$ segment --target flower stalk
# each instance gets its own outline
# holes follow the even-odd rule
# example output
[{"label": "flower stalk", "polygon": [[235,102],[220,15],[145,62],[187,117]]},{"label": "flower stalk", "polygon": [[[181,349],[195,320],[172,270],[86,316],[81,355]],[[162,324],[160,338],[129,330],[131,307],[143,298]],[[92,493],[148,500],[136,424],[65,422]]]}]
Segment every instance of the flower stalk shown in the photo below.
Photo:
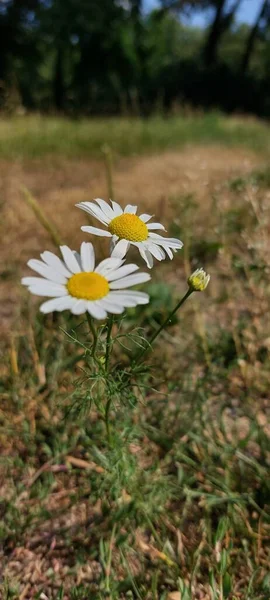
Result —
[{"label": "flower stalk", "polygon": [[175,313],[178,311],[185,302],[190,295],[191,295],[194,290],[191,288],[189,288],[186,293],[183,297],[178,303],[158,329],[154,332],[149,342],[148,346],[145,347],[138,353],[133,362],[132,365],[133,368],[139,364],[147,351],[152,347],[153,343],[158,336],[162,331],[170,322]]},{"label": "flower stalk", "polygon": [[96,351],[98,339],[97,333],[94,325],[93,322],[92,318],[89,313],[86,313],[87,319],[89,326],[90,331],[92,335],[93,341],[92,349],[91,351],[91,355],[95,361],[96,359]]},{"label": "flower stalk", "polygon": [[111,446],[111,438],[110,421],[109,416],[110,418],[110,410],[112,401],[112,397],[108,397],[110,398],[108,399],[105,407],[105,413],[104,420],[106,428],[107,437],[108,445]]},{"label": "flower stalk", "polygon": [[114,320],[113,321],[113,316],[110,316],[108,321],[107,328],[106,344],[105,357],[105,370],[107,374],[109,370],[110,351],[111,349],[111,336],[113,324]]}]

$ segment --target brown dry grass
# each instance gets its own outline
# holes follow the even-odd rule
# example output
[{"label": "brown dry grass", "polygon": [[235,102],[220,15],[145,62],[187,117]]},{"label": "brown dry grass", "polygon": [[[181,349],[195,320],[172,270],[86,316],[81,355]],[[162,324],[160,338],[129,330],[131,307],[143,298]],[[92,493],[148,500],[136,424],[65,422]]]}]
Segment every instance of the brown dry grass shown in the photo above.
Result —
[{"label": "brown dry grass", "polygon": [[[105,170],[102,161],[73,161],[44,159],[43,161],[19,162],[10,163],[5,161],[0,162],[1,198],[1,243],[0,270],[2,274],[0,285],[0,306],[1,330],[7,333],[14,318],[21,293],[19,282],[21,275],[27,273],[26,262],[31,257],[37,257],[42,250],[52,248],[47,234],[37,222],[30,208],[23,202],[21,188],[25,185],[38,201],[47,215],[55,224],[61,233],[64,242],[76,248],[86,236],[80,230],[80,226],[86,222],[86,216],[74,206],[77,202],[89,200],[96,197],[107,197]],[[154,156],[135,158],[119,159],[114,166],[114,185],[115,197],[121,204],[130,203],[139,204],[142,211],[148,210],[168,223],[171,215],[170,198],[190,193],[195,194],[200,207],[200,219],[208,219],[212,196],[226,179],[246,174],[260,164],[260,158],[250,151],[241,149],[227,149],[220,147],[194,147],[178,152],[169,152]]]}]

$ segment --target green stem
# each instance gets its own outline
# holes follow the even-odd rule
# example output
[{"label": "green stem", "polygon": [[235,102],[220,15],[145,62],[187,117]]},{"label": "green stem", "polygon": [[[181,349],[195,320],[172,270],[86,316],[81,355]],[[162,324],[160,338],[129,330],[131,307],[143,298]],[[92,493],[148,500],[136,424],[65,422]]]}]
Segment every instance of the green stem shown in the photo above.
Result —
[{"label": "green stem", "polygon": [[111,346],[111,335],[113,324],[113,316],[110,316],[108,321],[107,328],[106,344],[105,361],[105,369],[106,373],[108,373],[109,367],[110,352]]},{"label": "green stem", "polygon": [[190,287],[183,297],[172,311],[167,318],[157,330],[155,331],[150,340],[148,346],[144,347],[137,355],[132,365],[133,367],[138,365],[141,361],[145,354],[151,347],[153,343],[158,336],[161,332],[169,323],[174,315],[184,303],[191,294],[192,294],[193,291]]},{"label": "green stem", "polygon": [[98,339],[96,331],[91,317],[89,313],[86,313],[87,317],[87,319],[91,333],[93,337],[92,355],[94,359],[95,359],[97,343]]},{"label": "green stem", "polygon": [[109,421],[111,402],[112,404],[112,397],[110,397],[107,402],[105,408],[105,419],[104,417],[106,429],[107,435],[108,444],[111,445],[111,440],[110,425]]}]

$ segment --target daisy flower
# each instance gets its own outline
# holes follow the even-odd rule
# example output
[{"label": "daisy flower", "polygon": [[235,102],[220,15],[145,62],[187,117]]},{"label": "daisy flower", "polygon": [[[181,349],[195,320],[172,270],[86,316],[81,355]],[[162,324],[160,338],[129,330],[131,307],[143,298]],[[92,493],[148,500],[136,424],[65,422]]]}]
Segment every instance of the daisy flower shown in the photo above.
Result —
[{"label": "daisy flower", "polygon": [[97,319],[105,319],[108,313],[121,314],[126,307],[134,307],[140,304],[146,304],[150,301],[147,293],[126,289],[135,285],[148,281],[150,277],[148,273],[135,273],[139,267],[134,264],[124,265],[125,260],[115,257],[111,257],[104,260],[96,267],[94,249],[92,244],[83,242],[79,253],[73,252],[68,246],[60,246],[63,261],[51,252],[46,251],[41,254],[41,260],[32,259],[27,263],[29,267],[38,273],[42,277],[26,277],[22,278],[22,284],[28,287],[30,292],[39,296],[46,296],[52,298],[41,305],[40,310],[44,313],[69,309],[73,314],[78,315],[88,312],[91,316]]},{"label": "daisy flower", "polygon": [[196,291],[204,291],[208,285],[208,284],[210,280],[210,275],[205,272],[203,268],[198,268],[189,276],[188,280],[188,284],[191,290]]},{"label": "daisy flower", "polygon": [[160,261],[166,258],[166,252],[170,259],[174,258],[172,253],[183,247],[183,243],[179,240],[174,238],[166,238],[154,232],[156,230],[166,230],[162,224],[154,222],[149,223],[152,216],[148,214],[137,215],[137,206],[127,205],[123,211],[118,203],[111,201],[111,206],[102,199],[96,198],[95,202],[82,202],[75,205],[97,219],[109,229],[105,230],[90,226],[85,226],[81,227],[82,231],[100,236],[108,237],[112,239],[112,257],[124,258],[131,244],[137,248],[150,269],[153,265],[153,257]]}]

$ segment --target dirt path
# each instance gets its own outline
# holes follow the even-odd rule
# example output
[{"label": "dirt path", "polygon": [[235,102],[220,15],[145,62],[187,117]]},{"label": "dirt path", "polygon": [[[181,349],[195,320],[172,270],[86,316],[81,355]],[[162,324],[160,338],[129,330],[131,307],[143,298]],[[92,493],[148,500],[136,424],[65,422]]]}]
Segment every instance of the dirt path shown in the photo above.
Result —
[{"label": "dirt path", "polygon": [[[41,204],[48,217],[51,218],[60,231],[63,241],[76,248],[85,237],[79,227],[86,222],[86,217],[73,205],[80,201],[90,200],[97,196],[107,198],[105,173],[103,163],[96,161],[51,161],[47,160],[28,163],[16,162],[12,164],[4,162],[0,163],[1,250],[0,263],[0,308],[1,328],[7,333],[19,303],[18,296],[22,293],[19,283],[21,275],[27,272],[26,261],[31,257],[37,257],[40,252],[46,249],[53,249],[51,241],[28,207],[22,201],[21,187],[26,186]],[[194,193],[201,208],[202,218],[206,218],[213,192],[229,178],[242,176],[260,165],[261,159],[255,154],[247,150],[227,149],[219,147],[191,147],[179,152],[169,152],[158,155],[125,159],[119,159],[114,166],[114,181],[115,199],[122,203],[139,204],[142,211],[149,210],[166,223],[170,215],[170,198]]]}]

